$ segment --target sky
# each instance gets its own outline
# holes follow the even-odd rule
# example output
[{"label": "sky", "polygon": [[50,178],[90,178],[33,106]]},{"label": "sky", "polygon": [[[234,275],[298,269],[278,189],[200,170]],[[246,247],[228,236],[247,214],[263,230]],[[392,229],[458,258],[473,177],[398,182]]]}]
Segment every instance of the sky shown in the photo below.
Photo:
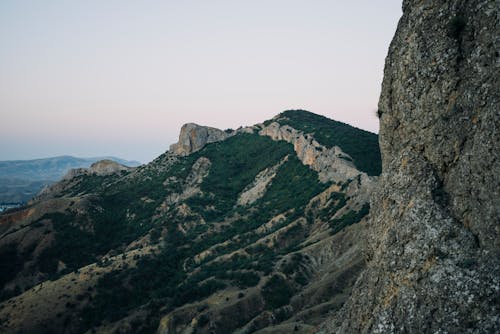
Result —
[{"label": "sky", "polygon": [[0,0],[0,160],[29,159],[61,155],[90,156],[115,156],[147,162],[165,151],[176,141],[182,124],[192,122],[224,129],[260,123],[287,109],[303,109],[374,132],[378,132],[378,120],[375,115],[382,82],[384,61],[401,14],[401,0],[310,0],[262,0],[160,1],[94,0],[76,1]]}]

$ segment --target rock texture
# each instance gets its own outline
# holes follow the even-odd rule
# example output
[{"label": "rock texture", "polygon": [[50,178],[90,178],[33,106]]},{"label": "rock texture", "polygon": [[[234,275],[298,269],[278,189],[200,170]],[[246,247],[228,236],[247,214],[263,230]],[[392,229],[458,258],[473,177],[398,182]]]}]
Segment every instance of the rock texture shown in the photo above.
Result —
[{"label": "rock texture", "polygon": [[403,14],[387,57],[379,110],[381,117],[380,141],[383,161],[383,173],[379,180],[379,187],[372,197],[369,236],[367,250],[368,266],[354,287],[352,296],[341,313],[323,327],[323,333],[496,333],[500,330],[498,303],[500,271],[499,226],[500,209],[499,178],[500,170],[499,59],[500,36],[498,11],[500,2],[491,0],[461,1],[426,1],[404,0]]},{"label": "rock texture", "polygon": [[269,186],[273,179],[276,175],[278,169],[284,162],[288,160],[288,156],[286,156],[281,162],[271,167],[265,169],[257,175],[253,183],[245,188],[243,192],[239,195],[237,203],[238,205],[245,206],[253,203],[264,195],[268,186]]},{"label": "rock texture", "polygon": [[204,157],[200,157],[193,165],[191,171],[185,180],[179,180],[174,177],[168,179],[164,181],[164,185],[167,186],[175,182],[182,182],[182,191],[178,193],[174,192],[168,195],[161,207],[167,207],[174,204],[178,203],[183,200],[187,199],[201,193],[200,186],[203,180],[207,176],[211,164],[210,160]]},{"label": "rock texture", "polygon": [[220,141],[226,139],[231,134],[215,128],[202,126],[193,123],[189,123],[182,126],[178,142],[170,146],[170,151],[171,151],[179,155],[187,155],[200,149],[209,143]]},{"label": "rock texture", "polygon": [[319,173],[319,177],[322,182],[335,181],[346,181],[354,178],[362,174],[366,177],[366,175],[357,169],[351,161],[353,160],[337,146],[331,148],[327,148],[317,142],[312,136],[303,134],[302,132],[286,125],[283,126],[276,122],[273,122],[268,125],[263,127],[259,132],[260,135],[268,136],[275,140],[283,140],[294,145],[294,149],[298,157],[303,163]]}]

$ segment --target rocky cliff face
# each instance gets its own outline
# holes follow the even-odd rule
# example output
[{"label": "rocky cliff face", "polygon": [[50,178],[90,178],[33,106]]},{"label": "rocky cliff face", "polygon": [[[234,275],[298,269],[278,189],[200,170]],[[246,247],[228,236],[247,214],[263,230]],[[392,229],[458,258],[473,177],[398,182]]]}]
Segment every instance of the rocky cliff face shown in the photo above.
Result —
[{"label": "rocky cliff face", "polygon": [[346,181],[354,178],[362,174],[367,175],[357,169],[352,162],[352,158],[348,154],[344,153],[340,147],[336,146],[328,148],[318,143],[313,136],[304,133],[286,125],[281,125],[277,122],[273,122],[268,125],[263,127],[259,132],[260,135],[268,136],[275,140],[283,140],[289,143],[293,144],[296,153],[298,157],[304,164],[309,166],[314,170],[318,172],[320,178],[323,182],[332,181]]},{"label": "rocky cliff face", "polygon": [[498,11],[500,3],[491,0],[463,1],[425,1],[407,0],[402,3],[404,12],[387,57],[379,109],[381,117],[380,141],[383,160],[383,171],[377,191],[373,194],[368,246],[366,252],[368,266],[354,287],[352,296],[341,314],[323,328],[325,332],[352,333],[498,333],[500,329],[498,303],[500,271],[499,230],[500,205],[499,182],[500,167],[499,62],[500,36]]},{"label": "rocky cliff face", "polygon": [[230,134],[218,129],[210,127],[202,126],[193,123],[189,123],[182,126],[178,142],[170,146],[170,151],[180,155],[186,155],[199,150],[207,144],[210,143],[223,140],[227,138]]}]

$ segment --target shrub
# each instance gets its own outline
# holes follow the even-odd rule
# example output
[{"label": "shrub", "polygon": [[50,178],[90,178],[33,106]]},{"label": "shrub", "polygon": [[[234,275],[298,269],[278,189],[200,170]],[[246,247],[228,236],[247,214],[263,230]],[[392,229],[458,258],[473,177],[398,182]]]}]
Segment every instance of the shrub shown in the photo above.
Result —
[{"label": "shrub", "polygon": [[277,275],[273,275],[262,289],[262,294],[266,303],[267,309],[275,309],[288,304],[294,292],[292,288],[281,276]]},{"label": "shrub", "polygon": [[198,325],[199,327],[203,327],[209,323],[210,319],[208,315],[207,314],[203,314],[199,316],[198,321]]},{"label": "shrub", "polygon": [[234,276],[233,280],[239,288],[244,288],[256,286],[259,282],[260,280],[260,276],[254,272],[239,272],[234,274]]},{"label": "shrub", "polygon": [[346,227],[353,224],[358,222],[369,213],[370,206],[366,202],[360,210],[356,212],[354,211],[350,211],[345,214],[341,217],[333,220],[329,222],[331,229],[331,233],[332,235],[337,233]]}]

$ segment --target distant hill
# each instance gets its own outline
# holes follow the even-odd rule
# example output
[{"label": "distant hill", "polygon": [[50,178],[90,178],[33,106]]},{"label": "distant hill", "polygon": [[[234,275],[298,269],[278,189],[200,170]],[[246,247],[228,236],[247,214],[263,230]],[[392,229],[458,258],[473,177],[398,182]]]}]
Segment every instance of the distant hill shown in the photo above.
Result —
[{"label": "distant hill", "polygon": [[0,203],[19,203],[28,201],[47,185],[49,185],[61,179],[70,169],[77,168],[87,168],[93,163],[100,160],[112,160],[126,166],[133,167],[140,165],[139,161],[129,161],[114,157],[102,157],[82,158],[70,156],[59,156],[55,157],[30,160],[22,160],[0,161]]}]

